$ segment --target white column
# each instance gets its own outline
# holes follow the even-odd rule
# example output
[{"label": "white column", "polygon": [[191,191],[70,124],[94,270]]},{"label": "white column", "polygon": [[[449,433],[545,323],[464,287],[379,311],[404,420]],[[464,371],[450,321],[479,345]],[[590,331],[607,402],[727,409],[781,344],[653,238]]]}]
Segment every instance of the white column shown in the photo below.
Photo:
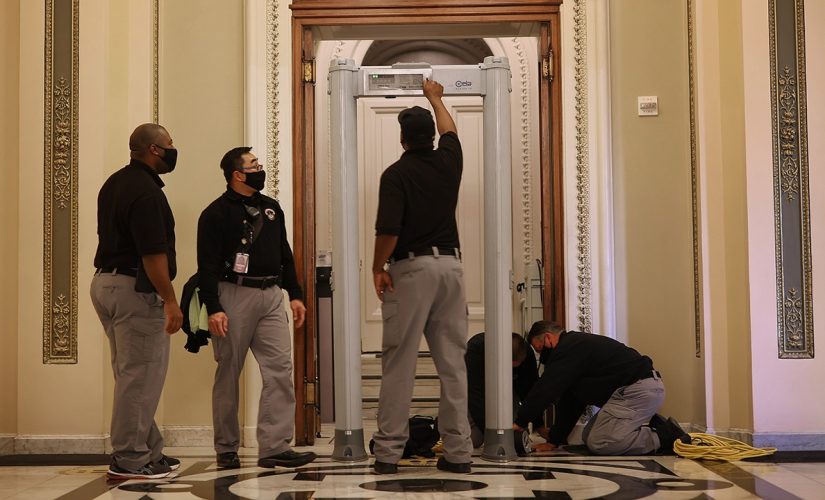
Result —
[{"label": "white column", "polygon": [[491,56],[485,59],[482,68],[484,88],[484,219],[486,223],[484,238],[485,256],[485,410],[486,419],[485,442],[482,459],[503,462],[516,458],[513,438],[512,385],[512,282],[511,160],[510,105],[511,76],[507,57]]},{"label": "white column", "polygon": [[353,59],[336,59],[331,62],[329,71],[330,107],[330,133],[331,167],[333,179],[333,239],[334,243],[332,277],[333,299],[333,328],[335,395],[335,443],[333,459],[341,461],[359,461],[367,458],[364,446],[362,418],[360,323],[361,303],[359,271],[359,236],[356,100],[358,68]]},{"label": "white column", "polygon": [[[244,66],[245,70],[244,109],[244,144],[252,147],[261,164],[268,165],[271,160],[267,157],[266,126],[267,103],[266,98],[266,0],[244,0]],[[244,446],[256,446],[257,419],[259,407],[259,396],[263,387],[259,366],[250,351],[246,359],[243,379],[244,391],[243,438],[242,442]]]}]

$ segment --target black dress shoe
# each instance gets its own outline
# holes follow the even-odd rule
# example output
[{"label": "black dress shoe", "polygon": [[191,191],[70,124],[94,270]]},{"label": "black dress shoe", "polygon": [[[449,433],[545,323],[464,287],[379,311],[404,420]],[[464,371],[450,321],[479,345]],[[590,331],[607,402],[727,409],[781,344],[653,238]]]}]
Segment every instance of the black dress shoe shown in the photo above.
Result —
[{"label": "black dress shoe", "polygon": [[258,459],[258,467],[273,468],[278,466],[291,468],[305,465],[313,461],[318,457],[314,452],[297,452],[293,450],[288,450],[279,454],[268,457]]},{"label": "black dress shoe", "polygon": [[394,474],[398,473],[398,469],[397,464],[387,463],[388,462],[383,462],[376,460],[373,466],[376,474]]},{"label": "black dress shoe", "polygon": [[655,429],[666,425],[667,420],[663,416],[658,414],[654,414],[651,418],[648,424],[650,427]]},{"label": "black dress shoe", "polygon": [[224,453],[218,453],[216,457],[217,466],[223,469],[227,469],[240,468],[241,464],[237,452],[226,452]]},{"label": "black dress shoe", "polygon": [[674,444],[677,439],[684,444],[691,444],[691,437],[683,430],[676,420],[671,417],[659,424],[654,429],[660,440],[660,447],[656,452],[657,454],[674,455]]},{"label": "black dress shoe", "polygon": [[442,456],[438,460],[436,465],[438,469],[444,471],[454,473],[471,473],[471,463],[453,463],[447,460]]}]

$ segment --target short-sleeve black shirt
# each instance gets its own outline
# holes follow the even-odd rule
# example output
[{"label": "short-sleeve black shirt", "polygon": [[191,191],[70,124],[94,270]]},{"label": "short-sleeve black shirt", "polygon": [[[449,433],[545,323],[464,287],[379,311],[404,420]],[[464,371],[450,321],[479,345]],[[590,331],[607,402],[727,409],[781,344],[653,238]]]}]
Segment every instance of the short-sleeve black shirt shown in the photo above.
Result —
[{"label": "short-sleeve black shirt", "polygon": [[198,224],[197,251],[199,290],[199,298],[205,305],[209,314],[223,311],[218,298],[218,282],[231,271],[231,267],[244,235],[244,221],[254,223],[245,207],[250,206],[257,208],[263,224],[259,233],[245,251],[249,256],[249,266],[246,276],[253,277],[280,276],[283,288],[288,292],[291,300],[303,299],[302,290],[298,282],[293,256],[287,237],[284,212],[277,201],[259,193],[246,197],[228,188],[226,192],[210,204],[201,214]]},{"label": "short-sleeve black shirt", "polygon": [[94,261],[95,268],[127,268],[138,271],[139,279],[143,274],[141,256],[165,253],[168,259],[170,280],[176,276],[175,223],[169,203],[163,191],[164,183],[152,168],[134,158],[129,164],[112,174],[101,188],[98,197],[98,231],[99,242]]},{"label": "short-sleeve black shirt", "polygon": [[570,331],[562,333],[558,344],[551,351],[545,363],[545,371],[531,389],[514,421],[523,428],[553,402],[557,402],[555,422],[549,442],[559,445],[571,431],[586,405],[603,406],[617,388],[626,386],[650,374],[653,367],[652,360],[620,342],[611,338],[594,334]]},{"label": "short-sleeve black shirt", "polygon": [[381,177],[379,192],[379,203],[376,227],[376,235],[395,235],[399,237],[393,257],[406,257],[408,253],[431,247],[456,248],[460,246],[455,214],[463,166],[461,145],[455,132],[447,132],[440,137],[438,149],[413,149],[404,152],[400,159],[385,170]]}]

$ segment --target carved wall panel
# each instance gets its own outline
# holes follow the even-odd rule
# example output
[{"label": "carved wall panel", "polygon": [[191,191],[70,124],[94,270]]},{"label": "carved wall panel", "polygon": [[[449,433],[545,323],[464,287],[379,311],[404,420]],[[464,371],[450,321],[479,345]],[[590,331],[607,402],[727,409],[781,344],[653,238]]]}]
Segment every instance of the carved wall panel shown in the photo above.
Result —
[{"label": "carved wall panel", "polygon": [[688,57],[690,132],[690,161],[691,195],[693,279],[694,299],[694,330],[695,356],[699,359],[702,355],[702,311],[700,245],[699,185],[698,172],[698,150],[696,112],[696,91],[695,15],[695,0],[687,0]]},{"label": "carved wall panel", "polygon": [[776,244],[777,297],[778,325],[778,358],[814,358],[814,341],[809,193],[809,171],[807,138],[804,0],[769,0],[769,15],[772,109],[774,205]]},{"label": "carved wall panel", "polygon": [[46,0],[44,108],[44,188],[43,321],[43,362],[47,364],[58,363],[78,363],[77,335],[78,191],[78,68],[79,0]]}]

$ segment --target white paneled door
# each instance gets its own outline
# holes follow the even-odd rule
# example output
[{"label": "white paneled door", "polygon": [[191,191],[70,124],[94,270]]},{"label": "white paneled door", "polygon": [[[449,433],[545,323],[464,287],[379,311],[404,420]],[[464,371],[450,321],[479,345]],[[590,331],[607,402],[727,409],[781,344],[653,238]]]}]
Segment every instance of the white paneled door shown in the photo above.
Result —
[{"label": "white paneled door", "polygon": [[[429,108],[428,102],[422,97],[401,97],[392,99],[359,99],[358,104],[358,138],[360,239],[362,312],[361,318],[362,352],[376,352],[381,350],[382,325],[380,303],[374,292],[371,268],[374,251],[374,230],[380,177],[385,168],[397,160],[403,152],[400,142],[400,129],[396,117],[402,109],[416,105]],[[456,122],[464,156],[464,168],[460,191],[457,218],[462,251],[469,317],[468,336],[484,330],[483,213],[483,128],[482,97],[459,96],[445,98],[444,101]],[[428,350],[423,340],[420,350]]]}]

